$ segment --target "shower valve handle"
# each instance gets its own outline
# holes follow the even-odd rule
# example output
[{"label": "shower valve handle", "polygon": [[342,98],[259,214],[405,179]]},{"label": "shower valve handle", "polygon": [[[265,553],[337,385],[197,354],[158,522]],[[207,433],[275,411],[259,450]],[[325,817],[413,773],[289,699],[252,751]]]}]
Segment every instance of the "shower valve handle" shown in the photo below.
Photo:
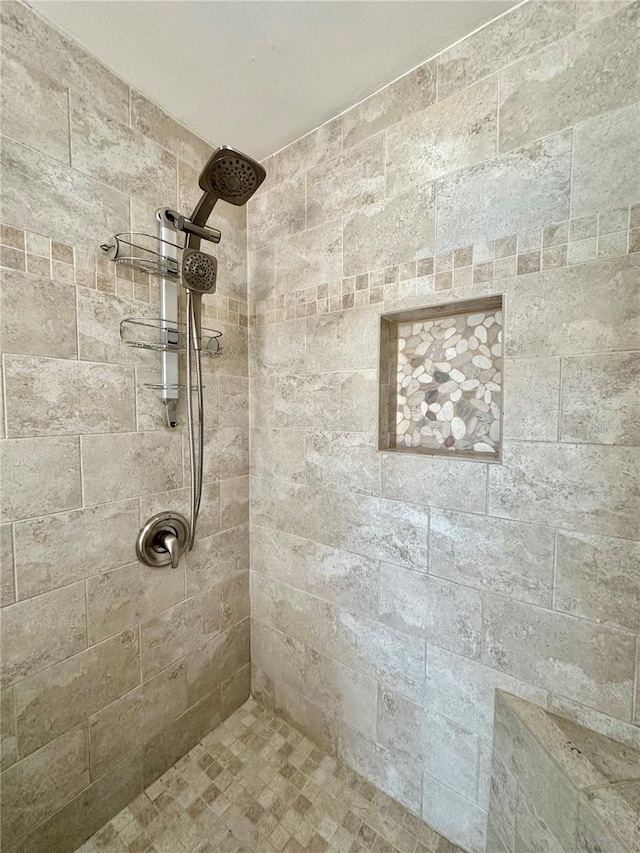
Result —
[{"label": "shower valve handle", "polygon": [[179,564],[180,550],[179,540],[175,532],[167,530],[162,532],[158,539],[158,547],[169,553],[172,568],[177,568]]}]

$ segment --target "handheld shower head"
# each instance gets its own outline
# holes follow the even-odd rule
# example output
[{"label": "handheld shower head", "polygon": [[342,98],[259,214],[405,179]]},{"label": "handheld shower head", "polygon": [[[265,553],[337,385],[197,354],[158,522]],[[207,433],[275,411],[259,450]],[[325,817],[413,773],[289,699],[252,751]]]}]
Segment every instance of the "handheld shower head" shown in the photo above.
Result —
[{"label": "handheld shower head", "polygon": [[217,272],[217,262],[216,258],[197,250],[185,248],[183,252],[182,265],[182,286],[191,293],[191,303],[196,333],[194,342],[197,349],[201,346],[201,316],[202,294],[214,292],[216,288]]}]

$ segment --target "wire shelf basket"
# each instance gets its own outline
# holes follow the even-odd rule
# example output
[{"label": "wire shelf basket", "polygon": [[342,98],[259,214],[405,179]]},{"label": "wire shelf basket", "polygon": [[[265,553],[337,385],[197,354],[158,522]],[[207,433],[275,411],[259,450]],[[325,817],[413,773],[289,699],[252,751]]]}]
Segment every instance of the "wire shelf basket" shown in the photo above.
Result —
[{"label": "wire shelf basket", "polygon": [[100,248],[104,251],[109,259],[120,265],[144,272],[150,275],[162,278],[179,279],[179,265],[175,253],[183,248],[177,243],[161,239],[142,232],[123,232],[113,236],[108,242],[101,244]]},{"label": "wire shelf basket", "polygon": [[[120,324],[120,338],[129,347],[165,352],[180,353],[186,353],[186,327],[184,323],[172,323],[160,318],[130,317],[122,320]],[[220,340],[222,332],[208,328],[202,327],[201,354],[206,357],[217,357],[221,351]]]}]

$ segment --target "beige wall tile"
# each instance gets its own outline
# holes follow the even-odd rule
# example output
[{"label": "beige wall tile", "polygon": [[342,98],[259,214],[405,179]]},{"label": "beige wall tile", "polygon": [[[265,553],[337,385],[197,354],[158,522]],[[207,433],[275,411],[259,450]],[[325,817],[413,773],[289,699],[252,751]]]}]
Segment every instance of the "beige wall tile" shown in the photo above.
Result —
[{"label": "beige wall tile", "polygon": [[278,241],[276,245],[275,266],[276,290],[277,294],[287,294],[297,290],[313,287],[333,281],[342,276],[342,231],[340,219],[315,227]]},{"label": "beige wall tile", "polygon": [[149,618],[183,599],[184,595],[185,571],[184,567],[174,570],[160,570],[147,567],[140,563],[133,563],[88,579],[87,584],[87,622],[89,643],[95,643]]},{"label": "beige wall tile", "polygon": [[249,356],[251,360],[252,377],[272,373],[305,373],[305,340],[306,328],[304,319],[299,319],[294,321],[253,328],[249,343]]},{"label": "beige wall tile", "polygon": [[0,764],[3,772],[18,761],[18,746],[16,728],[14,691],[10,688],[0,692]]},{"label": "beige wall tile", "polygon": [[346,492],[341,498],[336,492],[278,480],[272,482],[270,486],[274,493],[275,505],[275,515],[274,526],[282,531],[327,544],[340,546],[343,534],[343,504],[346,500]]},{"label": "beige wall tile", "polygon": [[247,287],[250,300],[260,300],[275,296],[275,246],[273,244],[247,253],[247,270],[248,276]]},{"label": "beige wall tile", "polygon": [[630,721],[631,694],[634,676],[635,640],[633,635],[610,626],[598,624],[487,594],[484,601],[482,662],[520,679],[527,679],[541,687],[560,693],[598,710]]},{"label": "beige wall tile", "polygon": [[14,567],[13,536],[12,526],[9,524],[4,524],[0,526],[0,607],[15,603],[16,597]]},{"label": "beige wall tile", "polygon": [[[187,162],[195,169],[201,170],[212,152],[211,146],[195,135],[185,127],[162,111],[158,106],[150,101],[138,92],[131,90],[131,121],[132,127],[174,154],[178,158]],[[184,211],[187,216],[189,211]]]},{"label": "beige wall tile", "polygon": [[[502,237],[507,234],[539,228],[553,221],[567,219],[569,212],[569,199],[571,164],[571,132],[565,132],[502,155],[486,163],[442,179],[438,182],[438,219],[436,232],[438,252],[443,252],[477,243]],[[485,201],[488,196],[492,199],[490,212],[486,208]]]},{"label": "beige wall tile", "polygon": [[339,756],[342,761],[379,787],[386,793],[404,805],[415,814],[419,813],[422,800],[422,792],[421,788],[422,774],[419,763],[394,753],[372,739],[366,737],[347,725],[340,727]]},{"label": "beige wall tile", "polygon": [[637,481],[637,469],[640,457],[635,449],[575,444],[559,445],[532,443],[506,443],[501,466],[492,466],[489,475],[488,511],[491,515],[553,526],[564,526],[583,531],[627,538],[638,538],[638,497],[631,484]]},{"label": "beige wall tile", "polygon": [[373,617],[377,615],[377,584],[378,566],[375,560],[314,542],[254,524],[252,531],[252,570],[256,571],[295,586],[321,598],[339,605],[350,611]]},{"label": "beige wall tile", "polygon": [[475,804],[453,791],[439,780],[425,772],[423,781],[422,814],[423,820],[454,843],[460,844],[471,853],[482,853],[485,848],[487,813]]},{"label": "beige wall tile", "polygon": [[86,727],[81,727],[67,733],[13,766],[3,774],[2,823],[3,839],[5,844],[13,845],[36,826],[50,816],[68,800],[89,784],[89,776]]},{"label": "beige wall tile", "polygon": [[342,115],[329,121],[277,152],[274,157],[274,169],[276,180],[281,181],[289,179],[300,173],[311,169],[318,164],[339,154],[342,149]]},{"label": "beige wall tile", "polygon": [[492,22],[482,29],[444,51],[438,58],[438,96],[439,100],[530,53],[534,53],[544,46],[561,38],[573,30],[575,23],[574,2],[556,2],[552,0],[537,0],[532,3],[516,9]]},{"label": "beige wall tile", "polygon": [[248,523],[249,519],[249,476],[220,480],[220,509],[221,517],[220,524],[222,530]]},{"label": "beige wall tile", "polygon": [[362,369],[372,369],[377,367],[377,343],[378,311],[374,305],[354,311],[349,310],[308,318],[307,323],[307,367],[309,374]]},{"label": "beige wall tile", "polygon": [[439,511],[431,511],[430,527],[429,573],[459,583],[479,589],[501,593],[515,599],[543,605],[551,605],[553,584],[555,533],[552,529],[533,524],[526,524],[483,516]]},{"label": "beige wall tile", "polygon": [[307,698],[282,682],[278,682],[276,686],[275,701],[275,710],[282,718],[300,731],[325,751],[331,754],[336,752],[338,736],[336,719],[332,714],[316,705]]},{"label": "beige wall tile", "polygon": [[2,147],[3,195],[0,218],[4,223],[15,224],[35,233],[45,233],[62,242],[95,251],[95,245],[109,235],[127,230],[129,221],[129,199],[121,192],[9,139],[4,139]]},{"label": "beige wall tile", "polygon": [[[156,494],[144,495],[140,497],[140,518],[141,524],[159,512],[170,510],[181,513],[185,518],[189,518],[190,508],[190,489],[184,488]],[[220,527],[220,481],[208,481],[203,484],[202,497],[197,529],[199,538],[210,536],[219,531]]]},{"label": "beige wall tile", "polygon": [[[8,436],[23,437],[40,435],[118,432],[131,431],[135,426],[135,409],[133,395],[133,371],[123,366],[96,364],[66,360],[6,356],[4,362]],[[83,403],[82,407],[77,406],[80,399]]]},{"label": "beige wall tile", "polygon": [[3,45],[17,54],[23,59],[59,82],[82,94],[106,112],[122,121],[128,121],[129,109],[129,90],[127,85],[76,43],[70,40],[27,7],[18,3],[11,2],[2,7]]},{"label": "beige wall tile", "polygon": [[310,170],[307,175],[307,198],[306,207],[308,228],[384,199],[385,190],[385,139],[382,133],[371,138],[362,144],[348,149],[345,153]]},{"label": "beige wall tile", "polygon": [[3,610],[2,631],[3,656],[2,661],[2,685],[14,683],[86,648],[86,625],[84,583],[78,583],[29,600],[11,605]]},{"label": "beige wall tile", "polygon": [[[83,436],[82,441],[82,467],[84,499],[87,504],[100,503],[182,487],[182,442],[179,433],[154,432],[96,435]],[[104,466],[105,459],[110,460],[110,465]]]},{"label": "beige wall tile", "polygon": [[273,405],[275,421],[282,427],[309,427],[330,428],[338,425],[340,405],[340,376],[336,373],[327,373],[317,374],[313,373],[308,375],[286,376],[275,376]]},{"label": "beige wall tile", "polygon": [[502,432],[505,439],[556,441],[558,436],[558,430],[560,391],[560,359],[539,358],[504,360],[504,399]]},{"label": "beige wall tile", "polygon": [[500,689],[545,707],[547,694],[545,689],[529,684],[527,680],[522,680],[468,658],[430,644],[427,652],[426,685],[423,704],[427,708],[442,714],[483,738],[491,738],[493,728],[495,690]]},{"label": "beige wall tile", "polygon": [[219,693],[219,686],[249,662],[249,620],[246,619],[217,636],[190,654],[186,661],[187,695],[187,704],[191,705],[200,701],[211,693]]},{"label": "beige wall tile", "polygon": [[220,691],[214,690],[151,738],[143,747],[143,782],[145,787],[152,783],[222,721]]},{"label": "beige wall tile", "polygon": [[387,133],[386,162],[387,191],[390,196],[455,171],[475,165],[496,155],[497,97],[497,79],[489,79],[452,97],[445,102],[435,104],[395,125]]},{"label": "beige wall tile", "polygon": [[437,71],[435,62],[427,62],[382,89],[349,110],[343,115],[344,139],[345,148],[355,145],[372,135],[402,120],[409,113],[424,109],[436,100],[436,75]]},{"label": "beige wall tile", "polygon": [[132,364],[157,368],[157,355],[154,359],[153,353],[145,350],[124,346],[120,334],[120,323],[128,317],[151,317],[158,311],[147,303],[131,299],[122,298],[110,293],[105,293],[81,287],[77,291],[78,314],[78,334],[79,358],[88,361]]},{"label": "beige wall tile", "polygon": [[477,658],[480,653],[481,615],[481,595],[477,590],[439,579],[426,574],[382,563],[380,570],[379,617],[381,621],[407,634],[422,638],[468,657]]},{"label": "beige wall tile", "polygon": [[[637,322],[638,311],[637,284],[640,259],[633,254],[619,259],[602,260],[586,265],[547,271],[507,282],[509,320],[506,330],[505,350],[507,356],[513,358],[545,357],[635,349],[638,343]],[[517,298],[511,298],[517,289]]]},{"label": "beige wall tile", "polygon": [[381,478],[380,459],[373,434],[361,433],[326,432],[312,431],[307,433],[307,465],[306,480],[309,485],[337,489],[347,489],[368,494],[377,495],[381,494]]},{"label": "beige wall tile", "polygon": [[372,269],[433,256],[435,247],[435,186],[431,184],[394,197],[351,214],[344,218],[344,275],[352,276]]},{"label": "beige wall tile", "polygon": [[640,178],[634,168],[629,166],[640,158],[640,104],[635,104],[584,122],[575,129],[571,216],[583,216],[600,210],[634,204],[640,196]]},{"label": "beige wall tile", "polygon": [[[204,442],[204,480],[209,481],[226,478],[236,478],[249,474],[249,442],[248,429],[230,427],[219,429],[205,429]],[[183,444],[184,470],[188,472],[188,444],[186,440]]]},{"label": "beige wall tile", "polygon": [[187,595],[193,595],[203,591],[225,580],[244,569],[243,560],[244,547],[243,538],[247,536],[249,530],[243,526],[223,531],[215,535],[203,537],[197,537],[193,550],[186,556],[186,589]]},{"label": "beige wall tile", "polygon": [[137,631],[130,630],[80,653],[18,683],[15,687],[18,742],[21,756],[25,756],[44,745],[67,730],[85,721],[89,716],[136,686],[140,679],[140,663]]},{"label": "beige wall tile", "polygon": [[252,251],[266,248],[274,242],[304,230],[306,224],[305,211],[305,175],[300,175],[277,182],[273,187],[256,195],[248,204],[247,219],[249,240],[248,247]]},{"label": "beige wall tile", "polygon": [[[250,436],[251,454],[251,472],[257,474],[270,477],[275,477],[293,482],[305,483],[306,474],[306,463],[305,456],[306,435],[303,429],[253,429]],[[294,381],[293,385],[294,393],[300,392],[300,385]],[[290,378],[303,380],[307,377]],[[282,418],[283,422],[287,422],[288,418]],[[295,416],[296,408],[292,407]]]},{"label": "beige wall tile", "polygon": [[385,453],[382,460],[383,494],[391,499],[468,512],[484,512],[485,504],[487,470],[485,465],[475,461],[440,459],[433,457]]},{"label": "beige wall tile", "polygon": [[640,97],[640,80],[637,74],[636,56],[640,48],[637,29],[638,9],[632,3],[625,8],[550,45],[540,52],[513,65],[502,72],[500,83],[500,149],[508,150],[599,114],[633,102]]},{"label": "beige wall tile", "polygon": [[640,731],[637,726],[619,720],[594,710],[558,694],[550,693],[547,705],[550,711],[557,715],[563,716],[583,726],[636,749],[640,749]]},{"label": "beige wall tile", "polygon": [[640,376],[640,353],[621,353],[569,358],[563,360],[561,440],[566,441],[634,445],[640,445],[640,410],[634,388],[634,377]]},{"label": "beige wall tile", "polygon": [[612,623],[636,632],[640,623],[640,543],[619,539],[559,531],[558,536],[555,599],[554,608],[593,621]]},{"label": "beige wall tile", "polygon": [[221,583],[219,587],[219,603],[220,613],[219,622],[221,630],[225,630],[249,617],[249,572],[244,572]]},{"label": "beige wall tile", "polygon": [[342,373],[341,380],[340,398],[341,404],[339,425],[342,430],[366,432],[375,432],[376,426],[376,414],[378,390],[378,384],[375,370],[359,370]]},{"label": "beige wall tile", "polygon": [[248,423],[249,413],[249,398],[248,379],[244,377],[230,376],[222,374],[218,376],[218,423],[220,427],[244,427]]},{"label": "beige wall tile", "polygon": [[57,514],[18,523],[15,527],[15,559],[18,594],[21,599],[30,597],[132,561],[135,557],[135,540],[139,527],[138,501],[125,501]]},{"label": "beige wall tile", "polygon": [[96,779],[125,755],[132,752],[180,715],[185,709],[185,667],[181,664],[170,668],[127,693],[92,716],[89,721],[91,745],[91,768],[92,778]]},{"label": "beige wall tile", "polygon": [[113,816],[117,814],[136,798],[142,791],[142,754],[138,751],[128,757],[69,801],[50,818],[28,836],[23,846],[25,853],[37,853],[45,849],[50,853],[63,853],[82,844],[89,834],[97,831]]},{"label": "beige wall tile", "polygon": [[65,358],[75,358],[77,354],[75,289],[68,284],[25,274],[14,270],[2,269],[3,283],[0,293],[0,329],[2,337],[2,348],[5,353],[27,354]]},{"label": "beige wall tile", "polygon": [[141,674],[143,679],[148,679],[201,644],[209,640],[219,632],[220,626],[218,607],[218,589],[215,588],[178,604],[142,623],[140,629]]},{"label": "beige wall tile", "polygon": [[62,85],[25,62],[5,49],[2,53],[2,69],[3,81],[1,102],[3,118],[3,133],[21,143],[68,165],[70,161],[68,90]]},{"label": "beige wall tile", "polygon": [[[3,441],[0,450],[2,461],[3,483],[1,501],[3,521],[11,521],[74,508],[81,505],[79,438],[76,436],[9,440]],[[47,478],[43,479],[43,471],[47,471]]]}]

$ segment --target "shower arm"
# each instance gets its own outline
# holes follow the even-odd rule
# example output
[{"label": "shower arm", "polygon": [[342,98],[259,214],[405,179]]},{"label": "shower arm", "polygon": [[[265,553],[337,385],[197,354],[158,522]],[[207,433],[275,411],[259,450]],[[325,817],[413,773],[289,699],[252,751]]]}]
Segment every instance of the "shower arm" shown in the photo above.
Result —
[{"label": "shower arm", "polygon": [[185,248],[199,250],[201,245],[201,240],[202,234],[197,232],[195,229],[203,229],[219,197],[212,193],[204,192],[196,206],[190,218],[190,222],[196,227],[193,231],[186,230]]}]

